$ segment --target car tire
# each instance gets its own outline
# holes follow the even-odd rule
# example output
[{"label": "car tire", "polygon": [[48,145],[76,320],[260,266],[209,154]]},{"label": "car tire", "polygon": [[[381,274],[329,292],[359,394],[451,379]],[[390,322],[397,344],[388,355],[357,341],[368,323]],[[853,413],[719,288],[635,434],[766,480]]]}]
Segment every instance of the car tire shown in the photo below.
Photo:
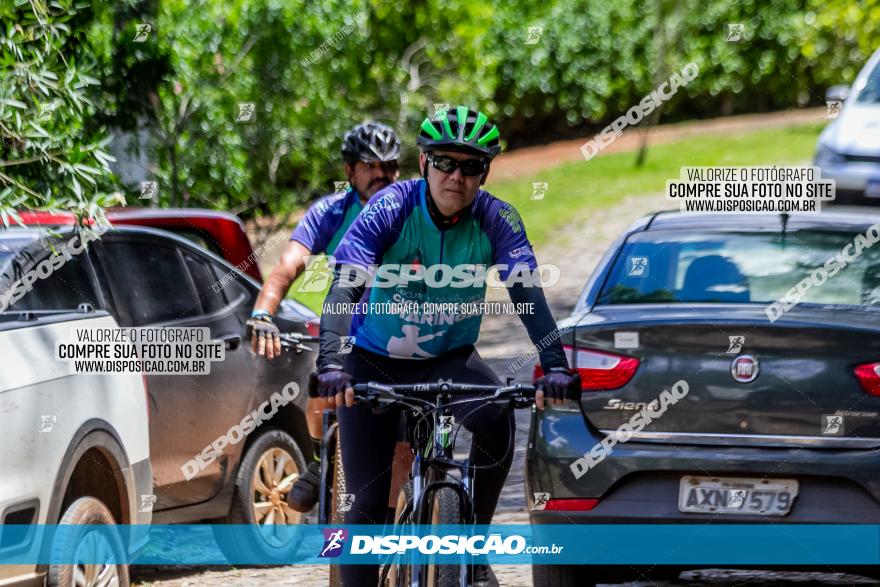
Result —
[{"label": "car tire", "polygon": [[[305,514],[293,511],[287,504],[286,495],[293,483],[306,468],[305,460],[293,437],[281,429],[271,428],[264,431],[249,444],[241,460],[237,471],[230,510],[223,524],[213,526],[215,537],[222,552],[231,563],[248,564],[262,564],[288,562],[295,555],[302,537],[301,524],[305,523]],[[248,537],[242,536],[240,528],[227,528],[228,524],[253,527],[253,535]],[[266,529],[271,524],[272,532]]]},{"label": "car tire", "polygon": [[[77,560],[79,553],[105,553],[113,560],[120,561],[125,560],[125,551],[121,540],[115,529],[115,521],[111,512],[101,501],[93,497],[82,497],[77,499],[67,507],[59,522],[60,526],[77,526],[69,531],[60,527],[52,546],[53,556],[56,560]],[[48,569],[47,584],[51,587],[72,587],[76,585],[110,585],[118,587],[129,587],[129,570],[127,564],[80,564],[51,564]],[[110,531],[95,530],[95,526],[107,526]]]}]

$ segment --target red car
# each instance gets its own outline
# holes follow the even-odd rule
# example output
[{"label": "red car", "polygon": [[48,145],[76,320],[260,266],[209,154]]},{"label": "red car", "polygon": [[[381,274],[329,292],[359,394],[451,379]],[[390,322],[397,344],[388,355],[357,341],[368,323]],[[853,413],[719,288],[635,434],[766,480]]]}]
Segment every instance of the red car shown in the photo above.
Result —
[{"label": "red car", "polygon": [[[251,256],[254,252],[241,220],[235,215],[225,212],[205,209],[183,208],[118,208],[107,211],[107,217],[112,224],[147,226],[172,232],[190,240],[214,253],[261,283],[262,279],[257,262]],[[26,225],[69,225],[75,222],[75,215],[32,211],[23,211],[18,214]]]}]

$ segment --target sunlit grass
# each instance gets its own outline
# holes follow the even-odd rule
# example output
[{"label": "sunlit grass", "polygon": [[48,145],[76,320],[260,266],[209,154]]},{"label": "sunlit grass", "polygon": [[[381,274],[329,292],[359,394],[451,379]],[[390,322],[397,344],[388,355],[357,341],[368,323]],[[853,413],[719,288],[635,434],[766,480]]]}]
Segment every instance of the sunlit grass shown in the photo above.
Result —
[{"label": "sunlit grass", "polygon": [[[667,180],[679,177],[682,166],[716,166],[786,164],[800,163],[811,159],[822,124],[810,124],[778,129],[757,131],[735,136],[700,136],[650,147],[645,164],[639,168],[635,167],[636,152],[629,152],[601,155],[591,160],[564,164],[513,180],[488,182],[486,190],[516,206],[525,223],[530,241],[534,244],[544,244],[572,218],[590,210],[612,205],[625,196],[663,192]],[[301,278],[292,286],[290,295],[319,313],[326,292],[295,293]],[[532,200],[533,182],[548,182],[548,191],[542,200]]]},{"label": "sunlit grass", "polygon": [[[728,166],[800,163],[811,159],[822,124],[811,124],[780,129],[765,130],[734,136],[702,136],[650,147],[646,162],[640,169],[635,166],[636,151],[601,155],[590,160],[563,164],[528,176],[506,181],[488,182],[486,190],[516,206],[525,223],[530,242],[542,245],[571,218],[586,211],[614,204],[624,196],[664,192],[667,180],[679,177],[682,166]],[[540,200],[531,200],[534,182],[548,182],[547,194]]]}]

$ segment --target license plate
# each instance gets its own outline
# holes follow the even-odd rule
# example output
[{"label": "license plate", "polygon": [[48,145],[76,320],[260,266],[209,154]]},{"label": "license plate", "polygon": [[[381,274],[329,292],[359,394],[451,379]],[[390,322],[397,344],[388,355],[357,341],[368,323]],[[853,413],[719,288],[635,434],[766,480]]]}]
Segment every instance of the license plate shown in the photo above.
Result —
[{"label": "license plate", "polygon": [[866,185],[865,192],[865,198],[880,198],[880,178],[877,179],[872,179],[868,180]]},{"label": "license plate", "polygon": [[788,514],[798,494],[798,480],[774,479],[769,480],[752,478],[686,476],[681,478],[678,507],[681,512],[753,515],[773,515],[780,516]]}]

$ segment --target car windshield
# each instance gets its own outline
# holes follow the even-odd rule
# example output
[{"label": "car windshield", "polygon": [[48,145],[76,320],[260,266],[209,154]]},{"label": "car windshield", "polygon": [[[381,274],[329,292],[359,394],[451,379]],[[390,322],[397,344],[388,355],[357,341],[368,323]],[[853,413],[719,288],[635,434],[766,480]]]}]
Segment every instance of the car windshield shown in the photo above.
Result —
[{"label": "car windshield", "polygon": [[851,259],[840,269],[837,261],[830,261],[854,240],[857,233],[808,231],[796,231],[785,233],[747,233],[725,232],[687,233],[658,230],[633,235],[628,238],[609,275],[598,298],[598,304],[667,303],[757,303],[768,304],[777,300],[819,268],[823,268],[816,275],[818,285],[811,281],[808,290],[800,299],[803,303],[880,307],[880,248],[865,248],[856,259],[852,245],[846,250]]},{"label": "car windshield", "polygon": [[880,103],[880,62],[872,70],[866,79],[864,87],[859,90],[856,98],[856,102],[873,104]]}]

